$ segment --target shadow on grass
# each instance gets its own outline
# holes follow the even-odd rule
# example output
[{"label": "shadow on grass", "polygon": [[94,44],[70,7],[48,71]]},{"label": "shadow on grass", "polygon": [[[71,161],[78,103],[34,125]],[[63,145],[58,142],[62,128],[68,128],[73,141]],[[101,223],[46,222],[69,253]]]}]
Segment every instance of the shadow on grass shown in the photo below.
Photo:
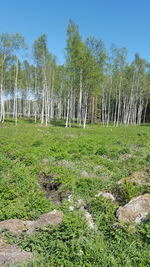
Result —
[{"label": "shadow on grass", "polygon": [[[33,124],[41,124],[41,121],[39,120],[38,120],[35,122],[34,118],[18,118],[18,124],[27,124],[25,123]],[[48,122],[48,126],[53,125],[51,126],[60,127],[64,127],[62,128],[66,127],[66,121],[64,120],[51,120],[49,124]],[[70,128],[77,128],[79,129],[83,127],[84,126],[79,126],[76,121],[73,123],[72,123]],[[10,123],[14,123],[15,125],[15,120],[12,118],[7,118],[6,117],[5,122]],[[45,124],[44,122],[42,125],[44,126]],[[87,125],[89,124],[91,123],[87,123]]]},{"label": "shadow on grass", "polygon": [[145,126],[150,127],[150,123],[145,123],[143,124],[139,125],[141,126]]},{"label": "shadow on grass", "polygon": [[[51,120],[50,124],[57,127],[66,127],[66,121],[62,120],[56,121],[58,120]],[[71,127],[69,128],[82,128],[80,126],[75,123],[71,124]]]},{"label": "shadow on grass", "polygon": [[14,123],[16,122],[12,119],[5,119],[4,124],[5,122],[8,123]]},{"label": "shadow on grass", "polygon": [[[23,121],[28,123],[32,123],[33,124],[34,123],[35,125],[35,120],[34,119],[24,118]],[[36,122],[39,123],[39,121]]]},{"label": "shadow on grass", "polygon": [[[20,118],[19,117],[17,121],[20,125],[20,123],[34,123],[36,122],[32,119]],[[9,118],[7,119],[6,117],[5,122],[11,123],[15,123],[15,119],[11,118],[13,119]]]}]

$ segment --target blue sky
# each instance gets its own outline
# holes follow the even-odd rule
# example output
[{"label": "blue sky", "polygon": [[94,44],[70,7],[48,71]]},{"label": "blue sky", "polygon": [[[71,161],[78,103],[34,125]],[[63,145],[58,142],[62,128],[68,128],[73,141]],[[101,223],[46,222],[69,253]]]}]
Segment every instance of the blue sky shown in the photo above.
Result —
[{"label": "blue sky", "polygon": [[128,50],[128,59],[130,62],[133,58],[135,53],[137,52],[144,58],[150,61],[150,0],[52,0],[0,0],[0,33],[6,32],[11,33],[19,32],[24,35],[25,39],[31,48],[33,41],[39,37],[42,33],[46,33],[48,37],[48,43],[49,51],[57,56],[59,65],[64,62],[64,50],[66,43],[67,36],[66,35],[66,31],[69,19],[73,19],[79,26],[79,29],[83,40],[90,35],[94,35],[98,38],[101,38],[104,42],[107,49],[109,49],[111,43],[115,43],[117,47],[125,46]]}]

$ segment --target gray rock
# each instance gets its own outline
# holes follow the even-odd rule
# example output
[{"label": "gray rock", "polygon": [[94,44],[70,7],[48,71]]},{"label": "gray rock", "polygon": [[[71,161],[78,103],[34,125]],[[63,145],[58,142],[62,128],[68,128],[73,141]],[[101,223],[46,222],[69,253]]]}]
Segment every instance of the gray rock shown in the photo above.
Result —
[{"label": "gray rock", "polygon": [[22,264],[18,266],[24,266],[22,265],[28,262],[33,258],[33,254],[30,252],[22,251],[19,247],[5,243],[6,242],[1,242],[0,253],[0,266],[2,266],[6,267],[10,265],[11,264],[20,264],[18,263]]},{"label": "gray rock", "polygon": [[44,228],[44,227],[48,225],[52,225],[54,226],[62,222],[63,218],[63,212],[54,210],[55,211],[52,211],[48,213],[46,213],[40,216],[40,218],[36,221],[34,221],[34,223],[30,228],[29,226],[29,230],[27,232],[28,234],[32,234],[36,229],[38,227]]},{"label": "gray rock", "polygon": [[138,171],[131,174],[130,176],[123,178],[116,183],[119,185],[121,185],[125,183],[129,182],[139,185],[145,185],[150,186],[150,171],[148,170],[140,170],[142,171]]},{"label": "gray rock", "polygon": [[54,226],[62,222],[63,218],[63,214],[61,211],[57,211],[55,210],[48,213],[46,213],[40,216],[38,220],[32,221],[25,221],[17,219],[12,219],[0,222],[0,230],[6,229],[15,234],[20,234],[24,231],[27,231],[28,235],[29,234],[33,233],[36,229],[38,227],[44,227],[49,224],[50,225],[54,225]]},{"label": "gray rock", "polygon": [[77,208],[86,207],[86,204],[84,200],[82,199],[78,199],[77,202]]},{"label": "gray rock", "polygon": [[92,230],[96,229],[95,228],[95,226],[92,215],[86,210],[85,209],[83,210],[84,212],[85,217],[88,227]]},{"label": "gray rock", "polygon": [[132,199],[129,203],[124,206],[119,208],[117,211],[116,216],[117,216],[119,221],[125,223],[133,223],[138,224],[145,219],[146,219],[147,216],[150,215],[150,194],[144,194]]},{"label": "gray rock", "polygon": [[40,218],[36,221],[35,225],[36,223],[36,226],[40,226],[40,227],[44,226],[48,224],[52,225],[56,225],[62,222],[63,218],[63,212],[55,210],[53,211],[52,211],[48,213],[46,213],[40,216]]},{"label": "gray rock", "polygon": [[6,229],[15,234],[21,234],[22,232],[23,231],[30,227],[30,226],[34,224],[34,222],[30,221],[25,221],[18,219],[12,219],[8,220],[0,222],[0,230]]},{"label": "gray rock", "polygon": [[100,192],[102,191],[98,192],[95,196],[97,197],[101,196],[107,199],[109,199],[114,202],[115,201],[117,200],[115,198],[111,193],[107,192]]},{"label": "gray rock", "polygon": [[95,223],[94,223],[92,215],[88,212],[84,206],[81,206],[80,209],[83,213],[86,221],[89,228],[89,229],[94,230],[95,228]]}]

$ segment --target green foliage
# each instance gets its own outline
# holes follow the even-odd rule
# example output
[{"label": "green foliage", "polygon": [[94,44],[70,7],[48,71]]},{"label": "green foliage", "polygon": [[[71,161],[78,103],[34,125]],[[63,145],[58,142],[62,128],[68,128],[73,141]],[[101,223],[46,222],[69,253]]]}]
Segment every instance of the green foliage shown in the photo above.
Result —
[{"label": "green foliage", "polygon": [[137,184],[133,182],[125,181],[126,182],[121,182],[123,183],[119,185],[117,184],[113,185],[112,190],[112,191],[116,197],[119,202],[123,204],[125,204],[131,200],[133,198],[139,195],[144,193],[145,191],[145,186],[139,185],[137,185]]},{"label": "green foliage", "polygon": [[148,243],[149,245],[150,239],[150,218],[149,218],[139,226],[139,229],[138,229],[143,239],[143,241]]},{"label": "green foliage", "polygon": [[118,207],[118,205],[111,202],[113,201],[106,199],[101,196],[90,200],[87,204],[87,207],[89,211],[93,216],[97,225],[99,230],[104,232],[106,236],[108,233],[109,235],[110,228],[111,230],[112,225],[115,221],[115,213]]},{"label": "green foliage", "polygon": [[108,155],[108,151],[106,147],[102,146],[96,151],[96,153],[94,154],[102,156],[104,155]]},{"label": "green foliage", "polygon": [[[119,185],[116,183],[121,179],[130,176],[133,172],[148,168],[149,160],[149,156],[150,134],[148,126],[124,127],[115,128],[111,131],[112,127],[105,128],[100,125],[88,125],[87,129],[75,128],[67,129],[57,125],[56,121],[51,127],[43,127],[39,124],[35,125],[24,120],[19,120],[16,128],[10,121],[1,127],[0,138],[0,220],[13,218],[26,219],[33,219],[46,212],[50,211],[55,208],[64,211],[64,219],[62,223],[56,227],[48,227],[45,229],[38,229],[33,235],[28,235],[24,232],[20,237],[16,237],[7,232],[5,234],[10,243],[16,243],[26,250],[31,251],[38,252],[37,260],[35,260],[28,266],[80,266],[84,267],[115,266],[150,266],[149,255],[149,220],[143,223],[137,228],[135,233],[130,233],[120,227],[116,224],[116,211],[119,205],[125,204],[132,198],[146,192],[150,192],[148,185],[137,185],[136,183],[126,182]],[[57,207],[54,202],[46,197],[41,178],[43,173],[47,178],[43,185],[48,184],[51,182],[61,184],[60,188],[55,193],[62,197],[62,203]],[[96,229],[92,231],[88,229],[83,213],[77,209],[76,200],[83,198],[86,203],[87,211],[92,214]],[[102,197],[94,197],[100,191],[105,191],[113,193],[117,198],[118,203],[114,203],[109,200]],[[72,194],[73,198],[71,204],[67,200],[67,195]],[[69,205],[74,205],[74,211],[69,211]],[[142,147],[140,144],[141,134],[142,136]]]},{"label": "green foliage", "polygon": [[55,228],[48,227],[46,230],[38,230],[37,233],[31,236],[22,236],[22,238],[19,242],[23,249],[32,251],[36,251],[44,256],[44,260],[45,264],[50,264],[58,266],[84,266],[84,264],[89,264],[88,266],[95,262],[99,262],[103,252],[104,246],[103,237],[99,234],[94,233],[91,235],[85,223],[80,214],[76,213],[71,214],[66,216],[63,222]]}]

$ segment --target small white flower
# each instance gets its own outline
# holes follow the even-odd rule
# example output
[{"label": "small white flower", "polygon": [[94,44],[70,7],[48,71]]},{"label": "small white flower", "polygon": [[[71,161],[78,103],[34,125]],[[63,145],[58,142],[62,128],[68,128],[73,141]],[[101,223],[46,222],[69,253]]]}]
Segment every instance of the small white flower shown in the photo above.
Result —
[{"label": "small white flower", "polygon": [[74,206],[69,206],[69,211],[73,211],[74,210]]},{"label": "small white flower", "polygon": [[72,195],[69,195],[68,198],[68,202],[71,202],[72,200]]}]

